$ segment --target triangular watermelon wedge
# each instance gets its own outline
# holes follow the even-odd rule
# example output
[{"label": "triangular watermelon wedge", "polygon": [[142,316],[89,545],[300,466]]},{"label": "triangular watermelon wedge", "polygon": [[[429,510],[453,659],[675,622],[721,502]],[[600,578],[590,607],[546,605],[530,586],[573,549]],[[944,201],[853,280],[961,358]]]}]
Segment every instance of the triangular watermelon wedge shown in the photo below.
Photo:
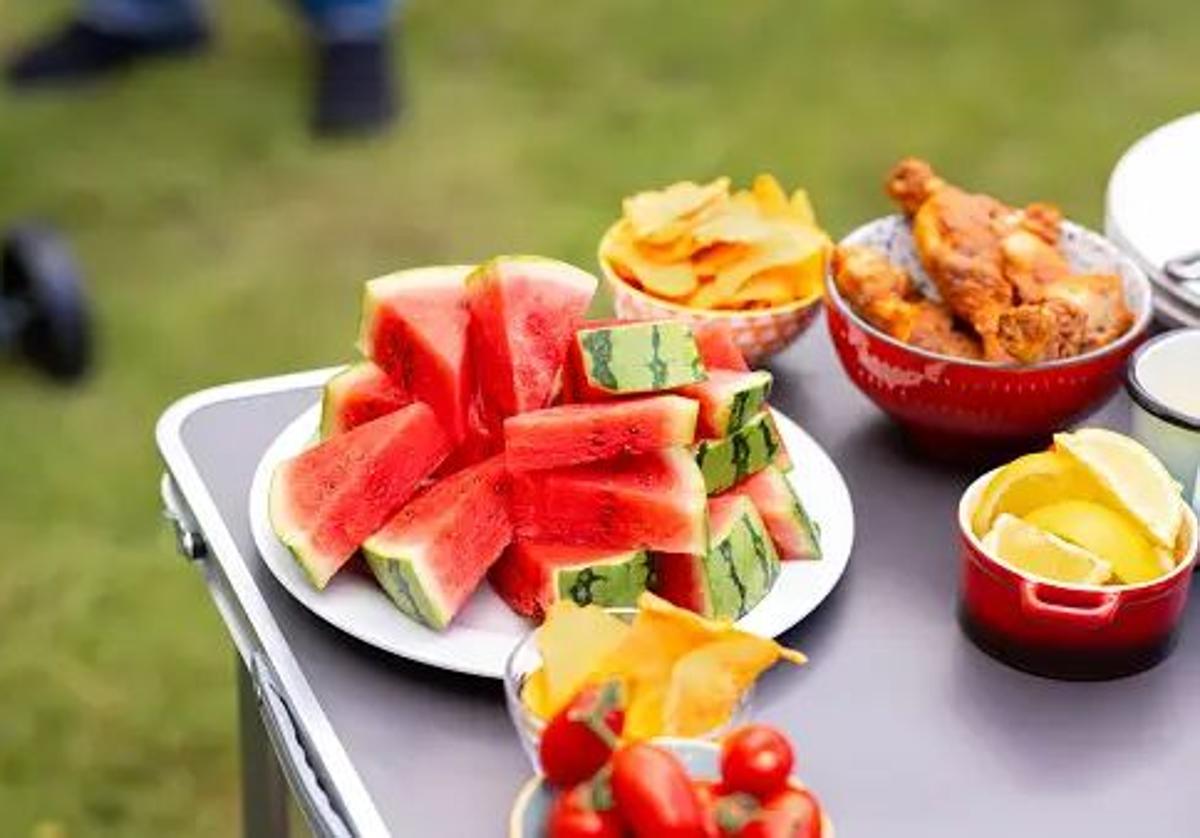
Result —
[{"label": "triangular watermelon wedge", "polygon": [[367,539],[362,548],[372,572],[398,608],[411,618],[433,629],[444,630],[469,598],[512,538],[507,508],[507,478],[503,456],[497,456],[442,479],[402,509],[384,528]]},{"label": "triangular watermelon wedge", "polygon": [[333,575],[346,563],[366,538],[383,526],[401,507],[449,453],[451,445],[432,409],[418,402],[327,440],[278,466],[273,475],[269,500],[269,515],[274,531],[291,551],[318,589],[324,588]]},{"label": "triangular watermelon wedge", "polygon": [[511,472],[510,510],[516,535],[523,540],[622,549],[644,548],[673,552],[704,553],[707,545],[707,507],[703,476],[686,448],[670,448],[648,454],[622,457],[566,468],[526,472]]},{"label": "triangular watermelon wedge", "polygon": [[577,323],[584,317],[598,283],[593,275],[566,263],[535,256],[501,256],[481,265],[467,279],[472,348],[480,387],[493,414],[501,418],[548,406]]},{"label": "triangular watermelon wedge", "polygon": [[468,433],[468,413],[472,390],[471,367],[468,350],[468,329],[470,317],[466,307],[464,280],[473,267],[459,265],[404,270],[368,281],[365,286],[362,317],[358,345],[362,354],[376,363],[406,392],[429,405],[441,420],[455,443],[461,441]]},{"label": "triangular watermelon wedge", "polygon": [[346,368],[328,381],[323,392],[321,423],[321,437],[327,438],[346,432],[367,422],[393,412],[413,401],[412,397],[381,368],[370,361],[363,361]]}]

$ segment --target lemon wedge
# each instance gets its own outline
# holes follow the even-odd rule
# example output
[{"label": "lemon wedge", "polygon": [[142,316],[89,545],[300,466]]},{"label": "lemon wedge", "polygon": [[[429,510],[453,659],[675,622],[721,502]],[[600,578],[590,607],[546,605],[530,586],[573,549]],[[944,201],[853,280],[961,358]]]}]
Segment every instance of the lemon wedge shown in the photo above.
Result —
[{"label": "lemon wedge", "polygon": [[[1160,461],[1146,448],[1131,438],[1106,429],[1089,428],[1070,433],[1055,434],[1055,449],[1066,453],[1091,473],[1117,505],[1132,516],[1158,545],[1172,550],[1183,520],[1182,501],[1179,488]],[[1064,493],[1059,496],[1078,497],[1073,493]]]},{"label": "lemon wedge", "polygon": [[1002,513],[982,541],[984,549],[992,556],[1018,569],[1047,579],[1069,583],[1101,585],[1111,576],[1112,568],[1108,562],[1091,552],[1066,541],[1008,513]]},{"label": "lemon wedge", "polygon": [[1152,543],[1144,534],[1140,526],[1125,514],[1091,501],[1067,500],[1041,507],[1025,516],[1025,521],[1088,551],[1109,563],[1115,576],[1121,583],[1139,583],[1157,578],[1174,568],[1174,562],[1166,552]]},{"label": "lemon wedge", "polygon": [[1053,450],[1023,456],[1002,467],[986,486],[974,511],[971,523],[975,534],[981,537],[988,532],[999,515],[1005,513],[1021,517],[1034,510],[1067,497],[1097,501],[1102,495],[1102,490],[1085,468],[1068,455]]}]

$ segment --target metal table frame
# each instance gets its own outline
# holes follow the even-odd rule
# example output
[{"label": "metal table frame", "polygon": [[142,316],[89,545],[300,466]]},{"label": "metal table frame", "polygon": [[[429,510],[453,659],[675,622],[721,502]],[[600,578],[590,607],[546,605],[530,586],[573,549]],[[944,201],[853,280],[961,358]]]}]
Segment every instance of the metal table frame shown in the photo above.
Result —
[{"label": "metal table frame", "polygon": [[241,382],[205,390],[178,401],[163,414],[156,427],[156,440],[170,471],[162,477],[160,489],[165,514],[175,528],[179,553],[198,564],[238,654],[237,666],[244,833],[249,836],[285,836],[288,831],[288,790],[289,785],[313,832],[319,836],[382,835],[390,834],[318,702],[245,564],[237,559],[238,550],[181,438],[182,422],[198,409],[224,401],[322,385],[336,367],[252,382]]}]

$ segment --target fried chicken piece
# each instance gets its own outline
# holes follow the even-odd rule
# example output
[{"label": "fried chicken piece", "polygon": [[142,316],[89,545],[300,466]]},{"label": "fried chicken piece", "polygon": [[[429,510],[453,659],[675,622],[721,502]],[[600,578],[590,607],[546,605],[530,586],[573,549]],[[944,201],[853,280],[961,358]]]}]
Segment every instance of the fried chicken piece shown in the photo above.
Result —
[{"label": "fried chicken piece", "polygon": [[833,276],[839,290],[855,310],[866,320],[892,337],[930,351],[956,357],[980,359],[982,350],[976,338],[957,330],[951,311],[945,306],[925,298],[905,270],[894,265],[882,254],[871,248],[859,246],[843,246],[836,249],[833,258]]},{"label": "fried chicken piece", "polygon": [[1070,267],[1063,256],[1053,245],[1026,229],[1018,229],[1005,237],[1001,243],[1003,273],[1015,289],[1016,296],[1022,303],[1036,303],[1046,298],[1045,287],[1070,275]]},{"label": "fried chicken piece", "polygon": [[1062,277],[1044,288],[1047,301],[1064,301],[1073,305],[1085,314],[1085,329],[1082,350],[1086,351],[1103,346],[1117,339],[1133,325],[1134,317],[1126,304],[1121,277],[1117,275],[1108,274],[1104,275],[1075,275]]},{"label": "fried chicken piece", "polygon": [[1013,214],[1011,209],[990,196],[967,193],[937,177],[926,162],[909,158],[901,161],[893,170],[887,184],[888,192],[912,218],[915,245],[923,266],[951,311],[972,326],[982,339],[986,358],[1007,361],[996,337],[1000,314],[1015,304],[1013,286],[1004,276],[1001,237]]},{"label": "fried chicken piece", "polygon": [[1080,353],[1085,345],[1087,315],[1073,303],[1058,299],[1050,299],[1043,302],[1016,306],[1000,314],[997,326],[997,340],[1005,353],[1020,363],[1029,364],[1071,357]]}]

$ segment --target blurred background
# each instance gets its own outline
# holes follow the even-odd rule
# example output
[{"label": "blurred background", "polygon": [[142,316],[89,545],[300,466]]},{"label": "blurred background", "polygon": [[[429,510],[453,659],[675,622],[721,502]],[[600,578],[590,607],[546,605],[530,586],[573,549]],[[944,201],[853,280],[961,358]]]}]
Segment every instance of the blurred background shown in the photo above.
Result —
[{"label": "blurred background", "polygon": [[[310,54],[283,2],[221,2],[213,48],[193,61],[157,63],[81,91],[25,95],[0,90],[0,226],[30,214],[57,222],[75,247],[97,313],[98,357],[94,375],[78,388],[55,387],[20,365],[0,365],[0,801],[5,835],[231,835],[238,825],[233,655],[199,578],[177,559],[158,510],[153,423],[170,401],[210,384],[334,363],[351,356],[361,280],[404,265],[478,260],[499,252],[542,252],[593,269],[596,240],[629,192],[679,179],[775,172],[787,187],[805,185],[833,238],[890,209],[879,188],[885,171],[900,155],[920,154],[962,183],[1019,203],[1044,197],[1087,225],[1101,225],[1105,180],[1123,149],[1151,128],[1196,107],[1196,43],[1200,6],[1192,0],[966,3],[947,0],[696,3],[415,0],[403,11],[407,110],[390,132],[369,140],[321,142],[305,129]],[[66,0],[0,0],[0,49],[8,52],[69,14]]]}]

